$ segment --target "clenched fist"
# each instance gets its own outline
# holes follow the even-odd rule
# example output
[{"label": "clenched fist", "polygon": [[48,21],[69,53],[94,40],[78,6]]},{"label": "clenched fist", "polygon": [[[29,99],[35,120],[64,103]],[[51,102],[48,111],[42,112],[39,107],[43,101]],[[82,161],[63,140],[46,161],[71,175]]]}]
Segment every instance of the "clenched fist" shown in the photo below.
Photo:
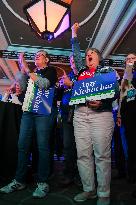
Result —
[{"label": "clenched fist", "polygon": [[79,28],[80,28],[79,23],[73,23],[75,24],[71,27],[72,33],[72,38],[77,37],[77,32]]}]

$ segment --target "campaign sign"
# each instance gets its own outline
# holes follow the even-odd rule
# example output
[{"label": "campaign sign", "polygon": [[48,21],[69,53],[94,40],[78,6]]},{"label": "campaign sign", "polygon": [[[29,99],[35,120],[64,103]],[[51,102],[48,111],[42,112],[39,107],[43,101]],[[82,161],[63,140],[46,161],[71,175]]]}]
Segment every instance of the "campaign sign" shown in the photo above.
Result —
[{"label": "campaign sign", "polygon": [[69,104],[71,105],[76,104],[84,103],[88,100],[91,101],[105,99],[109,98],[113,98],[115,94],[116,79],[116,75],[115,71],[112,72],[99,74],[97,75],[92,78],[84,79],[86,80],[77,81],[74,83],[74,87],[73,87],[71,99]]},{"label": "campaign sign", "polygon": [[41,114],[48,115],[51,113],[52,104],[54,95],[54,88],[51,88],[47,90],[38,88],[35,84],[33,80],[31,79],[29,79],[27,90],[25,96],[25,97],[22,108],[24,112],[25,111]]}]

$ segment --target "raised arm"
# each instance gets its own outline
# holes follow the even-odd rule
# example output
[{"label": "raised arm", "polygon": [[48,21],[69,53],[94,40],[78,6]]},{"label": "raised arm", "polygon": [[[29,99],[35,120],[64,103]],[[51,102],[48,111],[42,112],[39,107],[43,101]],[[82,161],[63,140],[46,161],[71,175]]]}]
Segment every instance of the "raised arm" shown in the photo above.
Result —
[{"label": "raised arm", "polygon": [[79,41],[78,43],[77,33],[79,28],[79,24],[77,23],[76,23],[72,26],[71,30],[72,28],[72,40],[71,38],[72,50],[73,54],[76,67],[76,68],[78,71],[79,72],[80,70],[85,68],[85,65],[84,65],[80,50]]},{"label": "raised arm", "polygon": [[44,89],[42,88],[48,89],[50,85],[50,81],[46,78],[40,77],[36,75],[32,70],[31,72],[26,61],[24,57],[24,53],[20,53],[19,60],[19,61],[21,68],[21,72],[25,75],[26,75],[31,78],[40,89]]},{"label": "raised arm", "polygon": [[23,74],[27,74],[29,72],[29,68],[27,63],[24,57],[24,53],[20,53],[19,55],[19,59],[18,60],[21,71]]}]

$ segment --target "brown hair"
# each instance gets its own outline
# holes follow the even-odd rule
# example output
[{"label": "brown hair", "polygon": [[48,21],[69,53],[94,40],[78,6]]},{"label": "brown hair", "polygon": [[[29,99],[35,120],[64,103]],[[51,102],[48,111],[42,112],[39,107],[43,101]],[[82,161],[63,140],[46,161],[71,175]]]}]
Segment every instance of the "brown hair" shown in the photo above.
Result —
[{"label": "brown hair", "polygon": [[130,52],[132,53],[128,53],[127,56],[131,54],[135,55],[136,57],[136,53],[134,52]]},{"label": "brown hair", "polygon": [[129,83],[127,79],[123,79],[122,86],[121,85],[122,89],[121,87],[123,93],[124,91],[125,93],[126,87],[128,87]]},{"label": "brown hair", "polygon": [[87,48],[85,52],[85,58],[87,56],[87,52],[90,50],[91,50],[97,53],[98,57],[99,57],[99,61],[101,61],[103,59],[101,54],[99,50],[95,48]]}]

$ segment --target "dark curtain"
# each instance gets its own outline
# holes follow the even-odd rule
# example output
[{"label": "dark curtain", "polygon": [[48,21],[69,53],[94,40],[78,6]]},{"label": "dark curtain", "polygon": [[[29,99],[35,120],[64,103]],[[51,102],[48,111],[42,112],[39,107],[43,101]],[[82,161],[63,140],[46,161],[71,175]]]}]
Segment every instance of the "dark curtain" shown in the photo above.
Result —
[{"label": "dark curtain", "polygon": [[17,163],[17,151],[18,153],[17,147],[19,132],[21,116],[22,116],[22,109],[20,105],[13,104],[8,102],[0,102],[0,176],[6,178],[6,179],[14,177]]}]

